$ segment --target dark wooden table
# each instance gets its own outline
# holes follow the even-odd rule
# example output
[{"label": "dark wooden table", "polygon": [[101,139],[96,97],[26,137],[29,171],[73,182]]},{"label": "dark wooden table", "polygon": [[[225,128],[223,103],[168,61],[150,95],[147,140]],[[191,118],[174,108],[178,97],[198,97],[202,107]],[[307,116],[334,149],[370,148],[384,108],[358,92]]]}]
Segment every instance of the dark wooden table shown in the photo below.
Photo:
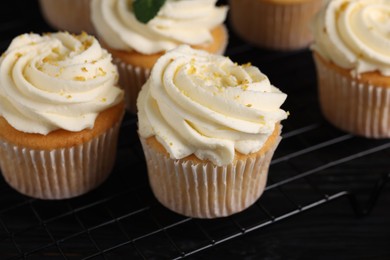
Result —
[{"label": "dark wooden table", "polygon": [[[177,215],[162,207],[154,198],[149,188],[142,151],[136,133],[136,119],[134,115],[127,114],[121,128],[117,164],[110,178],[99,188],[81,197],[59,201],[44,201],[32,199],[19,194],[13,190],[0,177],[0,259],[173,259],[186,257],[193,259],[390,259],[390,186],[388,182],[390,171],[390,140],[372,140],[354,136],[336,129],[325,121],[318,106],[315,70],[310,51],[280,52],[264,50],[249,45],[242,41],[231,31],[227,55],[239,63],[251,62],[268,75],[272,83],[288,94],[288,98],[283,107],[291,113],[290,118],[284,122],[283,139],[272,161],[267,189],[258,202],[247,210],[231,217],[212,220],[196,220]],[[27,32],[42,32],[53,31],[42,18],[36,0],[16,0],[4,2],[0,12],[0,47],[3,52],[15,36]]]}]

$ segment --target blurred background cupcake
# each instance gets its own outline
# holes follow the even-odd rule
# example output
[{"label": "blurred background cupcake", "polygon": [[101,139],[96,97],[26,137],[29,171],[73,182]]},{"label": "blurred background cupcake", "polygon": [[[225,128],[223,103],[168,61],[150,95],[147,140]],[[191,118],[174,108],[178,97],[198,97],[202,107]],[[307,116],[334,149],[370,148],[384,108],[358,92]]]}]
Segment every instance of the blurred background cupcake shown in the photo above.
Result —
[{"label": "blurred background cupcake", "polygon": [[68,31],[74,33],[80,33],[84,31],[90,34],[94,33],[92,24],[90,18],[90,0],[39,0],[40,8],[43,15],[48,24],[56,30],[64,31]]},{"label": "blurred background cupcake", "polygon": [[315,39],[312,49],[317,69],[319,100],[323,114],[332,124],[348,132],[358,135],[374,138],[390,138],[390,24],[390,1],[382,0],[333,0],[319,13],[314,22],[313,27]]},{"label": "blurred background cupcake", "polygon": [[0,59],[0,167],[5,180],[13,188],[23,194],[40,199],[61,199],[74,197],[85,193],[99,186],[109,175],[114,165],[119,127],[124,113],[123,90],[116,86],[118,76],[116,68],[111,61],[111,55],[101,47],[95,38],[84,33],[77,35],[62,32],[43,35],[33,34],[24,34],[15,38]]},{"label": "blurred background cupcake", "polygon": [[180,214],[198,218],[212,218],[228,216],[244,210],[253,204],[263,193],[267,180],[269,165],[274,152],[280,141],[281,121],[287,117],[287,113],[280,108],[287,96],[269,82],[268,78],[255,67],[249,64],[240,66],[224,56],[212,54],[184,45],[168,52],[158,60],[152,70],[151,75],[139,94],[137,106],[138,106],[139,133],[146,159],[149,179],[153,193],[164,206]]},{"label": "blurred background cupcake", "polygon": [[229,0],[230,8],[230,20],[233,30],[244,40],[258,47],[279,50],[295,50],[305,48],[310,44],[313,38],[310,30],[309,25],[313,17],[327,0]]},{"label": "blurred background cupcake", "polygon": [[91,11],[92,21],[100,41],[111,52],[118,67],[120,76],[120,83],[125,89],[127,107],[130,112],[136,113],[136,99],[139,91],[146,80],[154,63],[166,51],[174,48],[181,44],[187,44],[197,48],[220,54],[224,52],[227,44],[228,36],[224,23],[227,12],[227,6],[216,6],[216,0],[193,1],[189,0],[177,1],[173,0],[161,1],[161,6],[149,5],[148,1],[116,0],[111,1],[101,0],[92,0]]}]

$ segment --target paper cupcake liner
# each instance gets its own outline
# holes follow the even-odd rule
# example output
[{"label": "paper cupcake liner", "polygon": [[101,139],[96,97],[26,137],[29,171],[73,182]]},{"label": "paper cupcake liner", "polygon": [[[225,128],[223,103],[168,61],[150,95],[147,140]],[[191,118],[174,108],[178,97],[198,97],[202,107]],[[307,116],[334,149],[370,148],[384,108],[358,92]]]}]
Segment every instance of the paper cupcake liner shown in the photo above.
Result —
[{"label": "paper cupcake liner", "polygon": [[241,211],[252,205],[262,194],[266,184],[269,166],[275,150],[281,140],[280,136],[277,141],[266,153],[260,156],[247,158],[226,166],[216,166],[209,162],[195,164],[190,161],[181,159],[179,160],[169,158],[146,144],[145,140],[141,138],[141,142],[144,150],[148,171],[149,181],[153,192],[158,201],[166,207],[173,211],[186,216],[197,218],[212,218],[228,216]]},{"label": "paper cupcake liner", "polygon": [[114,58],[113,63],[117,65],[119,76],[119,82],[120,86],[124,89],[125,95],[126,110],[130,112],[135,114],[137,111],[136,103],[138,95],[142,87],[147,80],[150,74],[151,70],[127,64],[118,58]]},{"label": "paper cupcake liner", "polygon": [[230,10],[232,26],[239,36],[245,40],[260,47],[282,50],[289,50],[300,49],[306,47],[312,42],[313,38],[309,26],[313,17],[323,4],[323,0],[313,0],[303,1],[299,3],[283,3],[279,4],[271,1],[254,0],[230,0],[231,7]]},{"label": "paper cupcake liner", "polygon": [[7,183],[16,190],[23,194],[36,198],[45,199],[61,199],[74,197],[85,193],[95,188],[103,182],[109,175],[113,167],[115,161],[117,141],[120,123],[117,123],[114,127],[110,128],[107,132],[85,143],[74,147],[49,150],[32,149],[19,146],[0,139],[0,166],[4,177]]},{"label": "paper cupcake liner", "polygon": [[39,0],[41,11],[46,21],[53,27],[60,30],[65,30],[74,33],[80,33],[84,31],[90,34],[94,33],[93,25],[90,19],[90,0]]},{"label": "paper cupcake liner", "polygon": [[349,78],[328,67],[318,58],[314,56],[316,64],[318,76],[319,98],[322,111],[327,120],[337,127],[345,131],[358,135],[373,138],[390,138],[390,88],[386,87],[376,86],[361,82],[357,79]]}]

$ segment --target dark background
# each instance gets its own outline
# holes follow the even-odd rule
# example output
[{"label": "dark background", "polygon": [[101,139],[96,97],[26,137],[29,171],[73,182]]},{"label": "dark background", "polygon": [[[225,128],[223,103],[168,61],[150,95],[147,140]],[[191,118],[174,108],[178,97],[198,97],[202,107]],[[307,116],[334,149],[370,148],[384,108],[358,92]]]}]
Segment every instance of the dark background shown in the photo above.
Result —
[{"label": "dark background", "polygon": [[[185,257],[194,259],[390,259],[390,185],[388,181],[390,173],[390,140],[372,140],[351,135],[336,129],[325,121],[321,114],[317,99],[315,70],[309,49],[291,52],[267,51],[242,42],[230,29],[230,41],[226,55],[238,63],[250,62],[260,68],[270,79],[273,84],[289,95],[283,108],[291,113],[291,117],[283,122],[283,139],[275,154],[270,169],[267,190],[257,203],[243,212],[227,218],[211,220],[196,220],[177,215],[162,207],[154,198],[149,188],[143,156],[136,133],[136,116],[127,114],[122,125],[116,166],[110,178],[99,188],[78,198],[59,201],[45,201],[32,199],[19,194],[13,190],[0,177],[0,259],[171,259]],[[15,36],[27,32],[40,32],[54,31],[42,18],[37,1],[27,0],[5,1],[0,11],[0,50],[4,51]]]}]

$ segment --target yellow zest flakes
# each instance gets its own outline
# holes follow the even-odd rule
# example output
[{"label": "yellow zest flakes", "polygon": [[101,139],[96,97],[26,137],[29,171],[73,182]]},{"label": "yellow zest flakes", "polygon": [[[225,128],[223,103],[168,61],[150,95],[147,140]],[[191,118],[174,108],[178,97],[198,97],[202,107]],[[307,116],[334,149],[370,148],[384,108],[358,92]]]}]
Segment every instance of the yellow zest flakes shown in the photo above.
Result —
[{"label": "yellow zest flakes", "polygon": [[106,102],[108,100],[105,98],[101,98],[102,103],[103,102]]},{"label": "yellow zest flakes", "polygon": [[221,85],[216,85],[216,88],[220,91],[218,92],[222,92],[226,89]]},{"label": "yellow zest flakes", "polygon": [[188,97],[188,93],[186,91],[182,90],[181,91],[181,92],[183,95]]},{"label": "yellow zest flakes", "polygon": [[251,67],[252,66],[251,62],[249,62],[247,63],[242,65],[242,67],[245,67],[243,68],[247,67]]},{"label": "yellow zest flakes", "polygon": [[237,94],[234,98],[235,100],[236,98],[236,100],[240,98],[239,94],[238,96]]},{"label": "yellow zest flakes", "polygon": [[252,104],[247,104],[246,107],[252,107]]},{"label": "yellow zest flakes", "polygon": [[86,37],[89,35],[84,31],[82,31],[80,35],[80,37]]},{"label": "yellow zest flakes", "polygon": [[22,54],[18,52],[14,55],[18,58],[19,58],[23,55]]},{"label": "yellow zest flakes", "polygon": [[83,67],[80,69],[84,72],[88,72],[88,70],[84,67]]},{"label": "yellow zest flakes", "polygon": [[82,42],[83,49],[85,50],[89,48],[92,44],[92,42],[88,40],[86,40]]},{"label": "yellow zest flakes", "polygon": [[50,60],[49,56],[46,56],[45,59],[44,57],[42,61],[45,63],[50,61]]},{"label": "yellow zest flakes", "polygon": [[245,79],[241,81],[240,84],[249,84],[249,80]]},{"label": "yellow zest flakes", "polygon": [[173,146],[173,143],[171,142],[168,144],[171,146]]},{"label": "yellow zest flakes", "polygon": [[100,66],[99,69],[98,69],[100,73],[101,76],[105,76],[106,74],[106,73]]},{"label": "yellow zest flakes", "polygon": [[288,111],[286,111],[287,116],[290,116],[290,112]]},{"label": "yellow zest flakes", "polygon": [[79,81],[84,81],[87,79],[83,76],[76,76],[75,75],[74,80]]},{"label": "yellow zest flakes", "polygon": [[71,99],[73,97],[71,95],[67,95],[66,97],[67,99]]},{"label": "yellow zest flakes", "polygon": [[246,91],[247,90],[249,86],[247,85],[243,85],[241,86],[242,90]]},{"label": "yellow zest flakes", "polygon": [[213,76],[217,78],[219,78],[223,76],[221,74],[217,72],[213,72]]},{"label": "yellow zest flakes", "polygon": [[188,73],[191,74],[195,74],[196,73],[196,69],[192,64],[188,70]]},{"label": "yellow zest flakes", "polygon": [[58,47],[56,47],[52,49],[53,52],[57,54],[60,54],[60,51]]},{"label": "yellow zest flakes", "polygon": [[79,48],[82,50],[88,49],[92,44],[92,41],[88,38],[88,34],[86,32],[82,32],[80,35],[76,35],[72,34],[74,37],[80,41],[81,41],[82,46]]}]

